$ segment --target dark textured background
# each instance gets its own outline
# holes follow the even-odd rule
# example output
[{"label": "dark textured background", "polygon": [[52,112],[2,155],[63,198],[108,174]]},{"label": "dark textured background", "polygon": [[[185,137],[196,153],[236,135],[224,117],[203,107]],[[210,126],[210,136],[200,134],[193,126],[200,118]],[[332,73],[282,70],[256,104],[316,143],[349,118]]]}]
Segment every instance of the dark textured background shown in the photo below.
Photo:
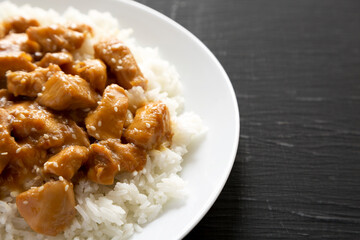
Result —
[{"label": "dark textured background", "polygon": [[186,239],[360,239],[360,50],[360,1],[310,0],[295,1],[291,0],[255,0],[249,1],[231,0],[138,0],[143,3],[167,15],[189,30],[205,43],[221,62],[228,74],[234,87],[239,105],[241,118],[241,133],[239,149],[232,172],[224,189],[213,207]]}]

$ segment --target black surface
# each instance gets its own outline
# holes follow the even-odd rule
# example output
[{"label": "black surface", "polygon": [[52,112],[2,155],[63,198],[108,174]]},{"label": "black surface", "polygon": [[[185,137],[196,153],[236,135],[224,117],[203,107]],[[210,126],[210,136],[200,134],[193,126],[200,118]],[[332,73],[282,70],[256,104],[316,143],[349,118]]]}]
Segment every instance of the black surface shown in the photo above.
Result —
[{"label": "black surface", "polygon": [[237,0],[140,0],[145,4],[172,18],[188,29],[204,42],[222,63],[234,86],[239,105],[241,118],[241,134],[239,148],[234,167],[227,184],[213,207],[186,239],[360,239],[360,32],[360,1],[308,0],[294,1],[266,0],[241,1]]}]

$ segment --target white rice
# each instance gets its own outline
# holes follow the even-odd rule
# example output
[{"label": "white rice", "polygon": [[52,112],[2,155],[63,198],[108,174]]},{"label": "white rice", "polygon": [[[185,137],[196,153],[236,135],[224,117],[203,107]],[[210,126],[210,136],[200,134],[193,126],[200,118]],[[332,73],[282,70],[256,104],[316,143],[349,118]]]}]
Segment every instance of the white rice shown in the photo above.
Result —
[{"label": "white rice", "polygon": [[121,29],[116,19],[108,13],[101,13],[94,10],[85,15],[70,7],[62,16],[52,10],[47,11],[27,5],[19,7],[8,2],[1,2],[0,7],[0,21],[13,16],[34,17],[43,25],[60,22],[85,23],[94,28],[96,39],[87,39],[82,47],[77,53],[75,57],[79,59],[92,56],[93,52],[92,44],[103,36],[116,36],[127,44],[133,53],[142,71],[149,81],[148,91],[144,92],[142,88],[136,87],[128,91],[129,106],[137,106],[144,101],[160,100],[167,104],[170,111],[173,131],[173,141],[171,147],[161,150],[152,150],[149,154],[147,163],[143,170],[139,172],[120,174],[116,177],[116,183],[112,186],[102,186],[83,179],[75,188],[77,216],[73,222],[64,233],[54,237],[43,236],[32,231],[18,212],[14,202],[16,193],[0,201],[0,235],[3,240],[18,239],[123,239],[129,238],[136,232],[140,232],[145,225],[160,215],[165,204],[171,201],[181,201],[186,195],[186,184],[179,174],[182,169],[181,164],[188,145],[200,134],[205,130],[200,118],[192,113],[183,112],[183,98],[181,94],[181,84],[175,68],[166,61],[161,58],[157,49],[140,47],[136,43],[135,39],[131,38],[132,29]]}]

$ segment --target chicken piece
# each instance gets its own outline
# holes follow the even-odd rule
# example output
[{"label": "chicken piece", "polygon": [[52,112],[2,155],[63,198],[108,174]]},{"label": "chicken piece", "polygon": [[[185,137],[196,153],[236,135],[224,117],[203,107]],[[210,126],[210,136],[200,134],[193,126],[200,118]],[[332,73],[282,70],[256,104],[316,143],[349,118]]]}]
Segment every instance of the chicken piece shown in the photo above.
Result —
[{"label": "chicken piece", "polygon": [[0,52],[0,78],[5,77],[5,73],[9,70],[14,71],[28,71],[26,72],[32,71],[35,69],[35,65],[30,61],[32,61],[32,57],[28,54],[23,52]]},{"label": "chicken piece", "polygon": [[78,62],[69,66],[66,67],[65,72],[67,71],[69,73],[74,75],[78,75],[82,78],[89,82],[91,87],[95,90],[101,93],[104,91],[106,85],[107,79],[106,67],[105,65],[101,60],[97,59],[88,59],[83,62]]},{"label": "chicken piece", "polygon": [[70,225],[76,214],[75,205],[75,199],[73,189],[73,184],[65,180],[63,181],[52,181],[47,183],[40,187],[34,187],[27,191],[20,194],[16,197],[16,204],[20,214],[32,229],[38,233],[54,236],[64,231],[67,226]]},{"label": "chicken piece", "polygon": [[7,52],[19,52],[24,51],[30,53],[32,53],[40,50],[40,46],[35,42],[28,39],[28,36],[24,33],[12,33],[1,39],[0,40],[0,51],[2,52],[6,51]]},{"label": "chicken piece", "polygon": [[5,29],[5,34],[12,33],[23,33],[27,30],[26,29],[32,26],[39,26],[39,22],[35,19],[28,19],[21,16],[20,16],[10,19],[3,22],[3,25]]},{"label": "chicken piece", "polygon": [[119,172],[120,168],[120,162],[115,159],[110,149],[103,145],[96,143],[90,145],[89,154],[89,159],[87,163],[88,172],[87,173],[87,177],[92,181],[99,184],[108,185],[113,185],[115,175]]},{"label": "chicken piece", "polygon": [[58,52],[64,49],[71,52],[81,47],[84,41],[85,37],[85,33],[79,33],[81,32],[71,30],[63,26],[59,25],[49,25],[51,26],[37,27],[31,27],[26,30],[29,39],[38,43],[41,47],[43,52]]},{"label": "chicken piece", "polygon": [[104,92],[100,103],[97,107],[93,112],[89,113],[85,120],[86,127],[89,134],[99,140],[104,140],[110,138],[115,138],[120,139],[122,134],[123,126],[125,121],[127,110],[128,104],[128,100],[124,89],[119,86],[115,84],[112,84],[107,87]]},{"label": "chicken piece", "polygon": [[152,149],[160,146],[163,142],[170,141],[172,137],[169,112],[166,105],[160,102],[156,102],[154,103],[149,103],[136,111],[136,114],[133,121],[125,131],[124,136],[127,141],[146,149]]},{"label": "chicken piece", "polygon": [[66,128],[66,125],[64,124],[51,113],[40,106],[31,102],[25,102],[16,104],[8,108],[9,113],[15,117],[12,123],[13,130],[12,132],[17,139],[25,141],[25,140],[35,146],[42,149],[48,149],[52,147],[61,146],[64,142],[63,132]]},{"label": "chicken piece", "polygon": [[64,117],[58,118],[56,116],[37,104],[29,102],[24,102],[13,105],[8,108],[9,113],[13,115],[14,119],[12,124],[13,128],[12,132],[17,139],[35,146],[40,149],[50,149],[52,153],[56,153],[62,150],[65,146],[76,145],[89,147],[90,143],[88,138],[86,132],[73,121]]},{"label": "chicken piece", "polygon": [[92,108],[97,105],[98,95],[90,86],[86,81],[78,76],[74,76],[61,72],[57,72],[52,75],[44,85],[45,89],[39,97],[38,95],[37,102],[42,105],[58,111],[65,110],[69,110],[81,108]]},{"label": "chicken piece", "polygon": [[105,141],[100,141],[99,144],[101,144],[105,146],[109,149],[110,149],[112,153],[114,158],[119,162],[120,166],[120,172],[129,172],[138,171],[142,170],[145,164],[147,159],[147,155],[146,150],[136,146],[137,145],[131,144],[123,144],[118,140],[113,139],[109,139]]},{"label": "chicken piece", "polygon": [[58,153],[67,147],[72,146],[83,146],[88,147],[90,146],[90,142],[87,133],[72,120],[64,118],[62,122],[64,124],[62,128],[63,137],[63,141],[62,145],[54,147],[48,149],[48,152],[52,154],[56,154]]},{"label": "chicken piece", "polygon": [[104,61],[110,68],[111,72],[115,74],[119,85],[126,89],[130,89],[134,86],[140,86],[145,89],[147,88],[147,82],[136,62],[134,57],[131,52],[129,48],[120,41],[116,39],[110,39],[112,40],[103,41],[98,43],[94,45],[95,57],[100,59]]},{"label": "chicken piece", "polygon": [[72,178],[81,166],[83,164],[88,160],[89,151],[86,147],[80,146],[70,146],[65,148],[60,152],[49,159],[44,165],[44,173],[51,173],[56,175],[61,176],[68,180]]},{"label": "chicken piece", "polygon": [[21,47],[28,39],[27,35],[25,34],[14,34],[14,33],[6,36],[5,38],[1,39],[0,40],[0,51],[13,52],[18,52],[22,51],[21,48]]},{"label": "chicken piece", "polygon": [[55,64],[59,66],[73,62],[73,58],[71,54],[66,52],[59,52],[55,53],[46,53],[44,57],[42,58],[40,62],[37,63],[38,66],[46,68],[47,67],[51,64]]},{"label": "chicken piece", "polygon": [[34,144],[30,141],[25,141],[23,142],[19,142],[19,147],[17,148],[11,163],[16,165],[20,167],[26,167],[26,168],[31,170],[35,165],[37,166],[41,166],[46,162],[47,158],[47,151],[43,149],[37,147],[33,145]]},{"label": "chicken piece", "polygon": [[136,146],[132,144],[121,144],[120,140],[113,139],[109,139],[105,141],[101,141],[90,146],[90,152],[89,159],[87,163],[88,171],[87,175],[90,180],[99,184],[110,185],[114,183],[114,178],[118,172],[125,172],[140,171],[144,166],[146,162],[147,158],[147,154],[145,150]]},{"label": "chicken piece", "polygon": [[62,70],[56,65],[51,65],[47,68],[37,68],[31,72],[17,71],[13,72],[9,70],[6,75],[7,79],[7,85],[8,91],[17,96],[19,95],[31,97],[36,97],[38,93],[42,93],[44,84],[51,75],[57,72]]},{"label": "chicken piece", "polygon": [[18,146],[14,138],[10,135],[11,129],[10,120],[11,122],[11,117],[4,108],[0,108],[0,175],[4,169],[11,160]]}]

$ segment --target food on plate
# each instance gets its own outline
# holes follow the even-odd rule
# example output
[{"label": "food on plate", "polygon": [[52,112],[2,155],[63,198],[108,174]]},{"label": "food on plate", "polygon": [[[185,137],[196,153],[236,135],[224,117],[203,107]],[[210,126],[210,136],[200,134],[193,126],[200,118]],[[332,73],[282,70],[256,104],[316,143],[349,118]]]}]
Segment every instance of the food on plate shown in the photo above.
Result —
[{"label": "food on plate", "polygon": [[135,40],[130,37],[129,30],[119,28],[116,21],[111,16],[94,11],[85,16],[74,9],[67,10],[62,16],[54,12],[28,6],[18,7],[8,2],[2,2],[0,8],[0,108],[0,233],[5,239],[30,238],[45,239],[52,235],[56,239],[86,239],[90,236],[94,239],[127,238],[161,213],[163,207],[169,200],[184,197],[185,185],[180,176],[182,157],[187,151],[186,147],[203,129],[201,121],[194,113],[182,113],[182,100],[178,76],[174,68],[160,58],[156,50],[137,46]]}]

